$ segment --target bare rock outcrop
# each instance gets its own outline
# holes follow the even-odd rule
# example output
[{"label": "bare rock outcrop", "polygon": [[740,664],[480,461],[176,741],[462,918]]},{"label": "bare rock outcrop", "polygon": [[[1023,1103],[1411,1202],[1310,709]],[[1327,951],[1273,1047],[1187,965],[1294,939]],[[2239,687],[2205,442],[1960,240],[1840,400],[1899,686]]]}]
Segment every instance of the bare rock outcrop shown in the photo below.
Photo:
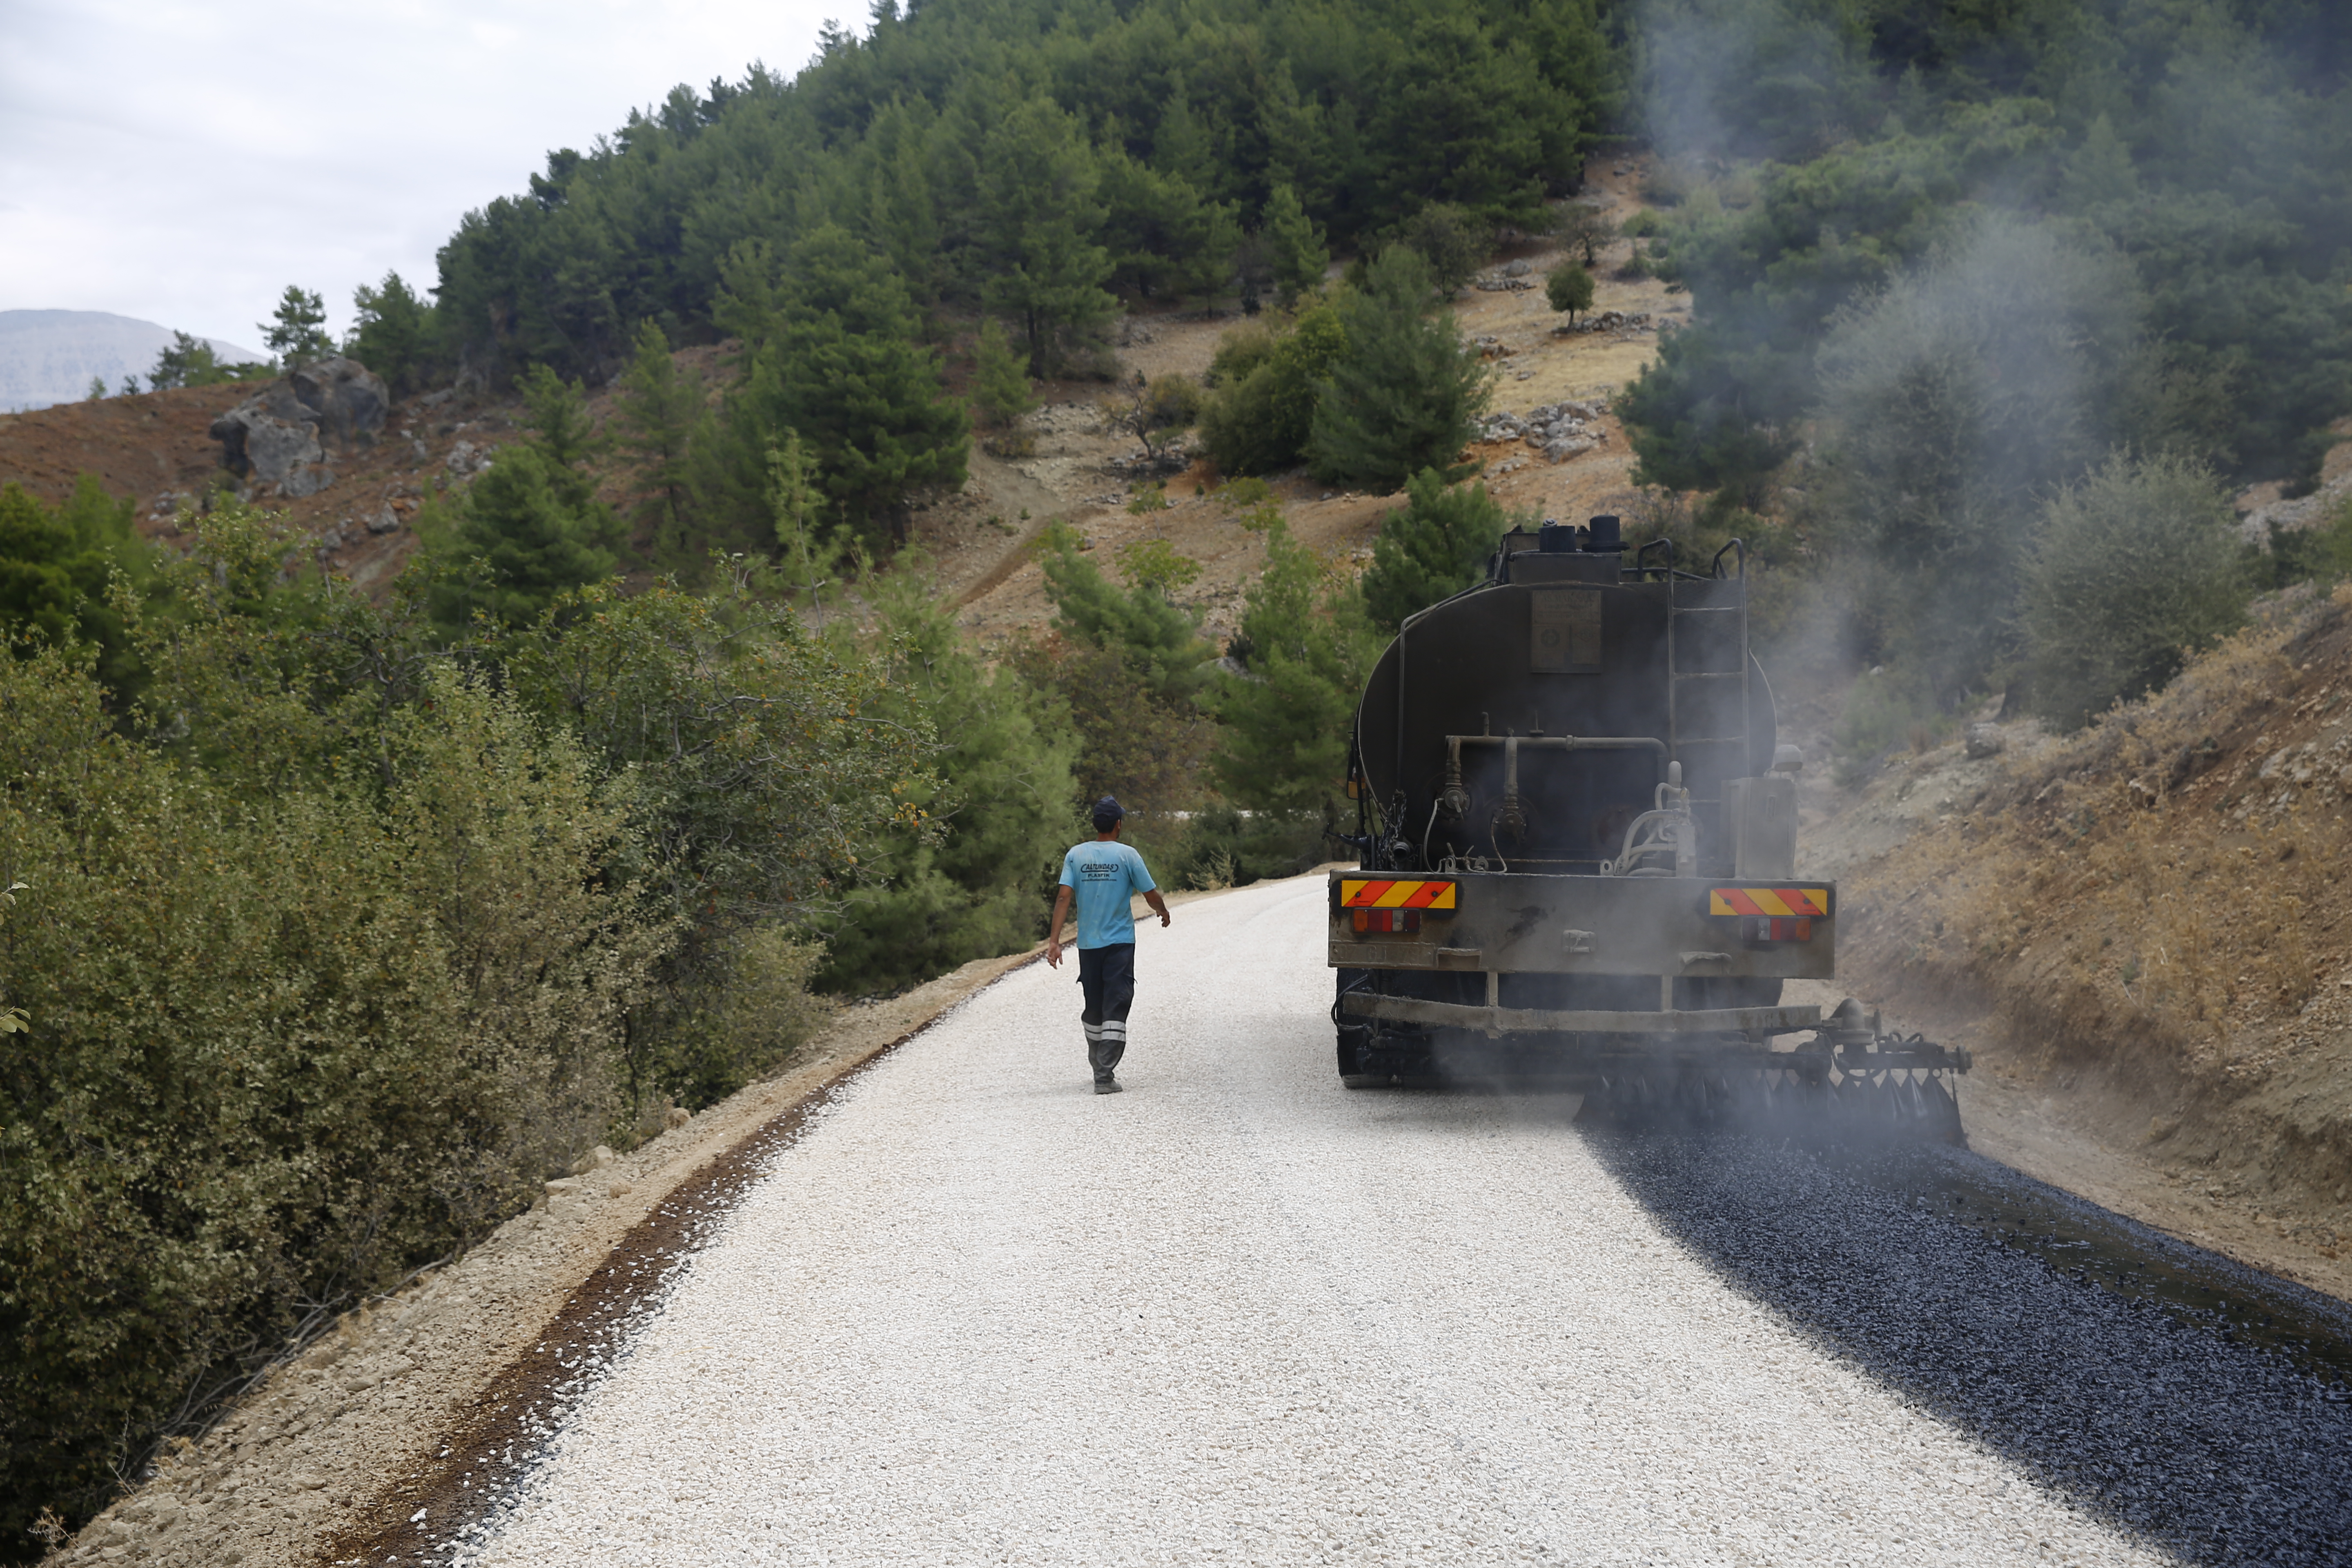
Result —
[{"label": "bare rock outcrop", "polygon": [[332,483],[336,476],[324,464],[328,445],[340,448],[372,446],[390,407],[384,382],[354,360],[335,356],[304,365],[273,381],[213,422],[209,434],[222,443],[224,466],[259,485],[275,487],[281,498],[295,499],[318,493]]}]

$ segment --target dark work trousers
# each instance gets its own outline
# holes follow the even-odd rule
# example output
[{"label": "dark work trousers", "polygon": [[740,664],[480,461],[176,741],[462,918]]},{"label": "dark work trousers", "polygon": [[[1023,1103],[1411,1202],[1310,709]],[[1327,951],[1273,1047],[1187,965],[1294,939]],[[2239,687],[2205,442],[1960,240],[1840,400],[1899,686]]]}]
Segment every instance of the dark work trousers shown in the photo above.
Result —
[{"label": "dark work trousers", "polygon": [[1122,1058],[1127,1040],[1128,1018],[1135,990],[1133,942],[1078,950],[1079,983],[1083,989],[1084,1005],[1082,1016],[1090,1062],[1097,1080],[1109,1078]]}]

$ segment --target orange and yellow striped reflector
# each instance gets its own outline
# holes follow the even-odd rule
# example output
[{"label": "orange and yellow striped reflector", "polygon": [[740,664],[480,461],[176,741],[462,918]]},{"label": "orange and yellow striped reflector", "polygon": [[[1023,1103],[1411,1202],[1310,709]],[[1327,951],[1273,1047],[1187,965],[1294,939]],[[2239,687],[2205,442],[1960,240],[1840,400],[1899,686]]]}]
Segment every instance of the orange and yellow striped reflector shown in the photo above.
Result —
[{"label": "orange and yellow striped reflector", "polygon": [[1830,912],[1831,894],[1827,889],[1733,887],[1713,887],[1709,891],[1707,913],[1721,916],[1826,917]]},{"label": "orange and yellow striped reflector", "polygon": [[1340,884],[1342,907],[1349,908],[1455,910],[1456,906],[1456,884],[1449,880],[1402,879],[1391,880],[1343,879]]}]

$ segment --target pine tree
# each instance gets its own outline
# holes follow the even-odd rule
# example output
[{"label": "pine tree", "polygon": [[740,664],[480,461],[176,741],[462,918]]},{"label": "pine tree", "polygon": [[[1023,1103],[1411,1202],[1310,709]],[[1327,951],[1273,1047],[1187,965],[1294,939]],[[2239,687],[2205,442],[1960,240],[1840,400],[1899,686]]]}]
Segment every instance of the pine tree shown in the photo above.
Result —
[{"label": "pine tree", "polygon": [[1220,728],[1210,768],[1222,792],[1234,804],[1254,810],[1332,812],[1340,802],[1355,704],[1384,642],[1366,620],[1361,595],[1324,557],[1292,537],[1278,518],[1268,532],[1266,566],[1248,594],[1239,644],[1247,649],[1248,678],[1222,677],[1213,702]]},{"label": "pine tree", "polygon": [[478,476],[450,514],[430,505],[418,524],[430,557],[448,574],[431,592],[434,618],[446,632],[460,632],[478,612],[506,626],[522,626],[537,618],[562,592],[605,579],[616,569],[620,526],[606,508],[572,505],[577,479],[553,463],[540,445],[524,441],[501,449],[488,469]]},{"label": "pine tree", "polygon": [[1219,171],[1210,137],[1192,110],[1186,83],[1181,72],[1171,72],[1166,100],[1152,142],[1150,163],[1158,169],[1183,179],[1198,189],[1213,189]]},{"label": "pine tree", "polygon": [[655,531],[656,558],[667,562],[683,553],[693,524],[690,454],[696,429],[705,412],[700,377],[680,372],[664,331],[649,319],[640,325],[631,363],[620,377],[614,417],[620,429],[619,444],[629,458],[640,494],[635,519]]},{"label": "pine tree", "polygon": [[743,332],[756,342],[749,374],[730,417],[751,420],[762,452],[786,431],[796,432],[817,462],[826,494],[843,512],[864,526],[886,520],[902,540],[905,523],[898,510],[911,491],[928,486],[959,487],[965,477],[970,429],[963,407],[945,394],[939,354],[918,341],[921,321],[903,282],[871,249],[837,226],[827,224],[794,245],[784,267],[761,280],[745,275],[758,259],[748,254],[730,279],[730,308]]},{"label": "pine tree", "polygon": [[147,374],[150,388],[156,391],[213,384],[229,379],[211,344],[183,331],[174,331],[173,343],[159,351],[155,367]]},{"label": "pine tree", "polygon": [[767,499],[782,575],[791,592],[804,592],[822,626],[823,593],[834,584],[847,546],[842,528],[827,525],[828,502],[818,483],[817,465],[795,432],[786,431],[782,444],[767,449],[768,478]]},{"label": "pine tree", "polygon": [[1300,296],[1320,286],[1330,260],[1319,226],[1308,216],[1290,184],[1276,184],[1266,202],[1262,234],[1280,300],[1286,308],[1293,306]]},{"label": "pine tree", "polygon": [[97,401],[105,399],[109,395],[108,387],[103,377],[94,375],[85,395],[85,401]]},{"label": "pine tree", "polygon": [[332,342],[323,329],[326,316],[320,295],[289,284],[276,310],[271,322],[259,324],[267,347],[290,367],[325,357],[333,352]]},{"label": "pine tree", "polygon": [[1074,347],[1090,341],[1117,309],[1117,300],[1101,287],[1113,269],[1109,254],[1095,238],[1106,214],[1096,198],[1100,178],[1096,158],[1074,120],[1048,100],[1036,99],[1021,105],[990,133],[983,147],[980,208],[987,276],[982,293],[988,308],[1022,322],[1033,374],[1048,378],[1061,368]]},{"label": "pine tree", "polygon": [[1511,521],[1484,486],[1448,489],[1437,470],[1425,468],[1408,480],[1408,504],[1385,515],[1373,543],[1373,561],[1362,578],[1362,596],[1373,623],[1392,633],[1405,618],[1462,590],[1476,580]]},{"label": "pine tree", "polygon": [[1424,318],[1430,275],[1416,255],[1402,247],[1392,247],[1372,265],[1366,289],[1346,300],[1340,316],[1348,342],[1317,400],[1306,452],[1311,468],[1321,479],[1383,494],[1394,492],[1422,468],[1435,468],[1450,482],[1475,470],[1461,456],[1492,393],[1487,370],[1474,350],[1461,340],[1450,311]]},{"label": "pine tree", "polygon": [[939,299],[943,234],[934,192],[930,155],[936,118],[919,99],[912,105],[895,100],[877,114],[862,151],[866,163],[863,222],[858,230],[887,255],[917,300],[928,305]]},{"label": "pine tree", "polygon": [[1206,200],[1197,188],[1182,177],[1160,172],[1134,159],[1115,144],[1098,154],[1103,176],[1098,189],[1106,212],[1101,236],[1112,258],[1111,282],[1148,297],[1209,292],[1222,285],[1232,274],[1239,232],[1227,207]]},{"label": "pine tree", "polygon": [[973,374],[968,398],[977,423],[995,429],[1011,426],[1036,407],[1037,403],[1022,359],[1013,352],[1001,323],[992,318],[983,323],[975,343]]},{"label": "pine tree", "polygon": [[1215,650],[1199,637],[1195,614],[1179,606],[1151,586],[1139,582],[1123,590],[1109,582],[1096,564],[1078,551],[1076,533],[1058,525],[1041,561],[1047,595],[1056,607],[1055,627],[1069,637],[1116,653],[1157,700],[1184,703],[1201,688]]},{"label": "pine tree", "polygon": [[396,271],[388,271],[380,286],[360,285],[354,291],[355,323],[346,341],[346,352],[383,378],[396,395],[419,385],[429,351],[433,324],[430,310]]},{"label": "pine tree", "polygon": [[594,431],[581,383],[564,381],[541,363],[522,379],[527,439],[499,449],[491,464],[451,507],[429,503],[418,524],[429,556],[444,574],[431,593],[432,614],[446,632],[460,632],[478,612],[509,627],[533,621],[560,594],[611,576],[624,529],[611,509],[596,499],[596,477],[585,467],[606,445]]}]

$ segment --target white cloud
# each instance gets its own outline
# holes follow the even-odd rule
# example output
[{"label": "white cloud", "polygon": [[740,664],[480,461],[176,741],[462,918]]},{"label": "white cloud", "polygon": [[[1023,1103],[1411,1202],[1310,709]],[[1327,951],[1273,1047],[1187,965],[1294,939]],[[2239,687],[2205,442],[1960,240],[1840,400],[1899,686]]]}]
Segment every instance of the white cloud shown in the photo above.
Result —
[{"label": "white cloud", "polygon": [[394,268],[421,289],[437,281],[435,254],[466,211],[524,189],[552,147],[587,147],[677,84],[739,79],[755,58],[789,74],[808,59],[834,0],[387,0],[363,8],[262,9],[171,0],[0,0],[0,308],[105,310],[210,336],[251,342],[289,282],[322,292],[337,330],[349,322],[352,288]]}]

